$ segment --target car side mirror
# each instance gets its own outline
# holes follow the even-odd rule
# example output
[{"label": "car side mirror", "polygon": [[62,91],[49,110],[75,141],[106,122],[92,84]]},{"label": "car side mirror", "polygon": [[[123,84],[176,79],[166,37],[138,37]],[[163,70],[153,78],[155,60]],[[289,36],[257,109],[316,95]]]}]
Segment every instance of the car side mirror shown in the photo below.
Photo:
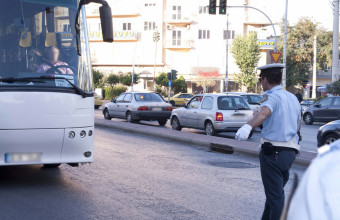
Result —
[{"label": "car side mirror", "polygon": [[111,100],[112,103],[116,103],[116,100],[114,99]]},{"label": "car side mirror", "polygon": [[112,12],[110,7],[107,3],[105,4],[104,4],[99,8],[101,24],[103,40],[105,42],[113,42],[113,29],[112,16]]},{"label": "car side mirror", "polygon": [[320,108],[322,106],[319,104],[315,104],[314,107]]}]

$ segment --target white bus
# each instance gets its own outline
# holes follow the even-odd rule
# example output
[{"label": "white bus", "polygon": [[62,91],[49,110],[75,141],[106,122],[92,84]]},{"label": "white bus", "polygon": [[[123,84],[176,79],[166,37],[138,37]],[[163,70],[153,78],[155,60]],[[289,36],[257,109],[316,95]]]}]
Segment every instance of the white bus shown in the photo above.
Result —
[{"label": "white bus", "polygon": [[111,9],[104,0],[38,0],[0,0],[0,166],[17,165],[42,164],[47,167],[57,167],[64,162],[76,167],[79,163],[86,163],[93,162],[94,148],[93,132],[94,128],[94,109],[93,84],[84,4],[94,2],[103,4],[99,8],[102,27],[103,40],[107,42],[113,42],[112,18]]}]

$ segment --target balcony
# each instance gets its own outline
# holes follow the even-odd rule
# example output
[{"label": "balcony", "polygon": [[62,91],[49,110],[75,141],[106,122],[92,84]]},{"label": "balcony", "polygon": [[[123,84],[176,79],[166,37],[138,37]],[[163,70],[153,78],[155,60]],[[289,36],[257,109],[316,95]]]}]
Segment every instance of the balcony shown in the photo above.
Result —
[{"label": "balcony", "polygon": [[182,14],[178,15],[178,14],[173,15],[172,12],[170,12],[168,11],[165,17],[165,22],[172,25],[187,25],[192,23],[193,21],[193,19],[191,15],[187,14]]},{"label": "balcony", "polygon": [[172,40],[167,40],[165,43],[165,48],[167,49],[179,51],[188,52],[191,48],[191,41],[189,40],[185,40],[179,39],[181,40],[170,39]]}]

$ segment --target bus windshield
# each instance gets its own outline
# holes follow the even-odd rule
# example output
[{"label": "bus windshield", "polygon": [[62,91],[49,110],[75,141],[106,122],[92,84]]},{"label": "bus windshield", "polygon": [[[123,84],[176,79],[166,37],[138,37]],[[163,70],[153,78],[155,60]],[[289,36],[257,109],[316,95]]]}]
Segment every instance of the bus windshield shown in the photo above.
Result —
[{"label": "bus windshield", "polygon": [[78,4],[78,0],[0,0],[0,90],[15,89],[39,89],[46,88],[58,91],[69,90],[73,89],[71,82],[83,90],[88,92],[93,91],[91,67],[87,46],[87,39],[84,27],[86,26],[84,9],[82,10],[79,17],[80,21],[80,40],[81,56],[78,56],[76,40],[75,22]]}]

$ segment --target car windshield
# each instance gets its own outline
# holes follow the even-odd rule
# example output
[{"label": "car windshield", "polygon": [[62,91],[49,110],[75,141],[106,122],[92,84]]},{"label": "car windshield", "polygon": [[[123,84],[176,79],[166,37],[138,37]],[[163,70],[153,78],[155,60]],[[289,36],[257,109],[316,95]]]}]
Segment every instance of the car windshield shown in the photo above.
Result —
[{"label": "car windshield", "polygon": [[92,91],[93,87],[89,61],[89,56],[86,50],[86,40],[84,31],[84,10],[80,14],[80,45],[82,56],[78,56],[76,41],[75,21],[78,4],[78,0],[61,0],[57,1],[47,0],[0,0],[0,7],[0,90],[11,89],[17,88],[38,89],[42,87],[56,88],[59,90],[65,88],[72,88],[72,85],[61,78],[66,78],[71,82],[83,90],[88,91]]},{"label": "car windshield", "polygon": [[242,95],[246,100],[249,104],[260,104],[260,102],[262,98],[262,96],[260,95]]},{"label": "car windshield", "polygon": [[220,110],[250,110],[250,108],[244,97],[240,96],[221,96],[219,97],[218,98],[218,102],[217,102],[219,111]]},{"label": "car windshield", "polygon": [[135,96],[135,100],[137,101],[152,102],[163,102],[163,100],[159,97],[160,96],[154,93],[137,93],[133,96]]}]

